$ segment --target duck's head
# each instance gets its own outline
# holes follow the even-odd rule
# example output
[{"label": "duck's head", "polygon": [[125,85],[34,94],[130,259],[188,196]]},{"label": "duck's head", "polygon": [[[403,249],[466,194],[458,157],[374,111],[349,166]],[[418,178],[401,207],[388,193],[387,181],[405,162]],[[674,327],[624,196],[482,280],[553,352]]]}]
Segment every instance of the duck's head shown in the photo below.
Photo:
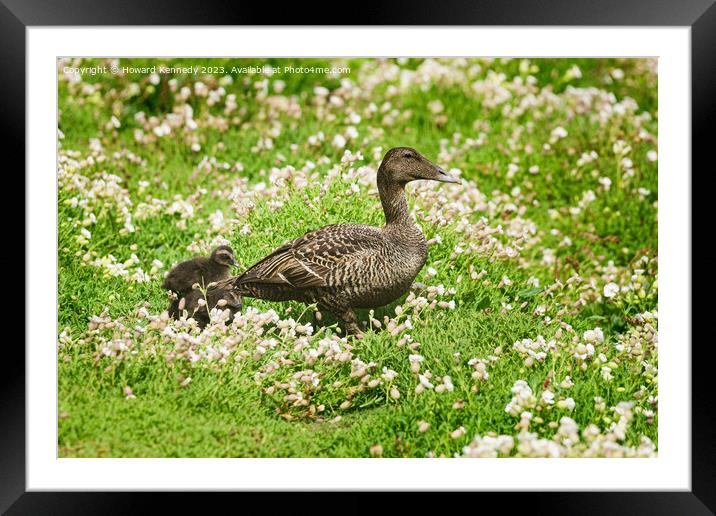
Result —
[{"label": "duck's head", "polygon": [[222,245],[213,250],[211,256],[211,260],[218,264],[228,267],[232,266],[236,264],[234,253],[231,247],[227,245]]},{"label": "duck's head", "polygon": [[460,180],[448,174],[440,167],[430,161],[414,149],[407,147],[396,147],[388,151],[383,159],[378,172],[386,180],[402,184],[416,180],[431,180],[449,183],[460,183]]}]

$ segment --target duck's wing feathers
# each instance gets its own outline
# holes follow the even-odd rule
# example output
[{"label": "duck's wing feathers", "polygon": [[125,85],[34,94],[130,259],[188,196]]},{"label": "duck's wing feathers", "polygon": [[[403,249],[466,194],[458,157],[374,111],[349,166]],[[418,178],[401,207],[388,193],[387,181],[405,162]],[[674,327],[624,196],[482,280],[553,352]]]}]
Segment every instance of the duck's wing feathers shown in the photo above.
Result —
[{"label": "duck's wing feathers", "polygon": [[309,288],[329,286],[334,278],[333,271],[351,261],[360,259],[377,248],[381,237],[378,229],[367,226],[340,224],[326,227],[307,233],[303,236],[282,246],[250,268],[236,280],[236,285],[251,283],[274,284],[282,284],[297,288]]},{"label": "duck's wing feathers", "polygon": [[252,283],[269,284],[283,284],[298,288],[322,287],[327,285],[326,278],[330,274],[330,269],[318,263],[313,263],[310,258],[296,251],[293,247],[298,241],[294,241],[279,248],[250,268],[238,278],[235,284],[239,285]]}]

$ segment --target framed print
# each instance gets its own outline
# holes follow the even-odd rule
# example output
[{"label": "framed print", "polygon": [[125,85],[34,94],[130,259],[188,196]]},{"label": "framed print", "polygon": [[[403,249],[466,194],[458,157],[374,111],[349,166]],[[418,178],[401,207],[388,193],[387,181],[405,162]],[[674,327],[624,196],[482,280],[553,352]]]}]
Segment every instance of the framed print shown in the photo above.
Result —
[{"label": "framed print", "polygon": [[705,157],[705,127],[712,119],[715,8],[708,2],[604,10],[591,3],[506,9],[496,4],[438,10],[428,19],[418,7],[402,21],[386,6],[357,14],[356,26],[247,26],[265,13],[215,20],[208,7],[179,3],[171,13],[148,6],[111,11],[102,6],[4,2],[2,22],[6,117],[14,148],[26,147],[26,351],[14,359],[3,396],[2,509],[13,515],[42,511],[48,504],[74,512],[113,503],[138,508],[145,498],[108,491],[530,491],[524,502],[540,511],[709,514],[716,503],[709,487],[714,480],[707,348],[691,337],[691,158]]}]

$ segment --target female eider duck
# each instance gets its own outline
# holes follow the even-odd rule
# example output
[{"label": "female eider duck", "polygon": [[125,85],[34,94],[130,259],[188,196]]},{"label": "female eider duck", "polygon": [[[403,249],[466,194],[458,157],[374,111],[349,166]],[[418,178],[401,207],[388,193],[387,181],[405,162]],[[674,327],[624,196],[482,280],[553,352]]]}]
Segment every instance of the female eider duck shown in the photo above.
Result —
[{"label": "female eider duck", "polygon": [[461,182],[411,148],[400,147],[389,150],[384,157],[377,173],[377,186],[385,217],[385,224],[382,228],[356,224],[334,224],[312,231],[278,248],[233,280],[234,287],[240,295],[274,301],[296,300],[309,304],[317,304],[319,310],[330,312],[345,323],[348,332],[362,336],[354,309],[380,307],[390,303],[406,293],[427,259],[427,242],[421,230],[410,216],[404,190],[406,183],[416,180],[431,180],[449,183]]}]

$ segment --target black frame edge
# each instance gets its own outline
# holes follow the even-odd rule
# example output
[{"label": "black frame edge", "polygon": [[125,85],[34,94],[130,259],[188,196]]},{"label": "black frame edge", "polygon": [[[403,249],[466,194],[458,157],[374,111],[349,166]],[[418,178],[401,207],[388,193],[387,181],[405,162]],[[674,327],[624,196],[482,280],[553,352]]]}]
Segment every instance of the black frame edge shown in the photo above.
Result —
[{"label": "black frame edge", "polygon": [[[6,155],[16,159],[14,167],[5,166],[5,178],[18,181],[22,196],[15,190],[13,197],[25,199],[25,81],[25,63],[26,55],[25,24],[0,2],[0,79],[3,85],[3,93],[0,99],[1,113],[0,119]],[[6,366],[0,378],[0,514],[25,492],[26,481],[25,467],[25,346],[21,346],[13,339],[6,339],[4,350],[9,354],[2,360]],[[26,215],[20,227],[13,228],[22,234],[16,242],[24,241]],[[26,251],[23,244],[23,265]]]},{"label": "black frame edge", "polygon": [[[712,4],[691,26],[692,78],[692,168],[691,174],[692,186],[692,287],[697,258],[704,256],[693,252],[694,245],[699,239],[698,235],[703,234],[704,228],[697,229],[704,219],[694,208],[709,208],[708,189],[694,189],[694,179],[702,177],[713,168],[712,150],[713,138],[711,134],[716,123],[716,22],[716,4]],[[710,369],[714,359],[713,347],[708,339],[699,338],[694,331],[694,322],[701,321],[702,325],[710,319],[705,305],[699,302],[692,289],[692,452],[692,492],[708,507],[716,513],[716,444],[712,422],[716,417],[716,403],[711,395],[709,386],[713,373]],[[695,173],[698,169],[700,176]]]},{"label": "black frame edge", "polygon": [[239,7],[224,0],[183,1],[173,0],[124,0],[120,2],[105,2],[98,0],[1,0],[26,25],[292,25],[303,22],[312,25],[578,25],[607,26],[643,25],[647,26],[670,25],[691,26],[711,4],[714,0],[651,0],[647,2],[631,0],[559,0],[539,1],[509,0],[445,0],[437,6],[431,0],[395,0],[388,2],[377,0],[362,0],[359,8],[351,8],[349,17],[336,16],[335,2],[312,2],[308,11],[303,3],[283,3],[280,10],[269,2],[243,2]]},{"label": "black frame edge", "polygon": [[[716,121],[716,5],[713,0],[691,0],[687,2],[660,0],[650,3],[648,16],[636,0],[602,1],[599,8],[577,9],[573,7],[557,12],[565,0],[555,0],[554,5],[534,4],[518,11],[498,2],[474,4],[459,0],[443,13],[431,13],[425,6],[407,19],[396,6],[366,9],[357,21],[367,24],[391,24],[564,25],[690,25],[692,33],[692,182],[697,168],[705,173],[712,168],[710,129]],[[25,31],[27,25],[106,25],[242,23],[265,23],[260,10],[243,11],[240,19],[235,15],[218,19],[224,13],[200,3],[172,2],[173,13],[167,14],[168,0],[160,0],[150,5],[134,0],[120,8],[101,1],[1,0],[0,5],[0,75],[4,80],[4,94],[0,100],[3,115],[0,119],[7,149],[21,149],[17,166],[25,169],[26,44]],[[509,499],[534,510],[545,509],[557,514],[714,514],[716,507],[716,445],[711,424],[716,416],[716,405],[710,391],[712,355],[710,339],[699,343],[692,338],[692,492],[608,493],[511,493]],[[3,371],[0,380],[0,513],[17,514],[37,513],[80,514],[91,512],[116,513],[141,512],[150,498],[158,497],[165,507],[189,508],[190,493],[166,493],[162,494],[128,493],[26,492],[25,435],[25,353],[23,348],[6,346],[8,355],[3,362],[18,365]],[[210,497],[227,501],[235,496],[252,497],[248,493],[214,494]],[[343,505],[357,507],[362,494],[346,493],[343,501],[354,500],[356,504]],[[505,498],[503,493],[483,493],[479,497],[492,496],[497,503]],[[306,493],[292,493],[294,502],[311,497]],[[693,207],[698,206],[697,195],[708,195],[693,188]],[[693,313],[706,311],[693,303]],[[291,24],[299,21],[288,12]],[[508,0],[514,8],[521,0]],[[204,505],[208,495],[198,494]],[[416,494],[414,500],[421,503],[422,495]],[[698,233],[692,227],[692,239]],[[21,188],[26,192],[24,178]]]},{"label": "black frame edge", "polygon": [[[205,513],[209,507],[221,507],[231,504],[235,507],[270,507],[269,514],[292,513],[302,507],[307,513],[336,513],[336,508],[347,514],[364,514],[379,507],[373,499],[385,493],[334,492],[328,493],[289,492],[281,499],[273,493],[208,493],[204,492],[150,493],[101,492],[85,493],[47,493],[24,494],[7,513],[8,516],[32,514],[153,514],[156,506],[162,507],[162,512],[183,513]],[[449,497],[452,507],[462,506],[503,506],[512,509],[529,509],[529,513],[580,516],[623,514],[658,516],[688,515],[693,516],[708,516],[713,514],[696,496],[688,492],[648,492],[630,493],[614,492],[602,493],[598,492],[512,493],[499,492],[485,493],[458,493],[420,492],[401,497],[400,513],[425,513],[430,501],[441,495],[445,498]]]}]

